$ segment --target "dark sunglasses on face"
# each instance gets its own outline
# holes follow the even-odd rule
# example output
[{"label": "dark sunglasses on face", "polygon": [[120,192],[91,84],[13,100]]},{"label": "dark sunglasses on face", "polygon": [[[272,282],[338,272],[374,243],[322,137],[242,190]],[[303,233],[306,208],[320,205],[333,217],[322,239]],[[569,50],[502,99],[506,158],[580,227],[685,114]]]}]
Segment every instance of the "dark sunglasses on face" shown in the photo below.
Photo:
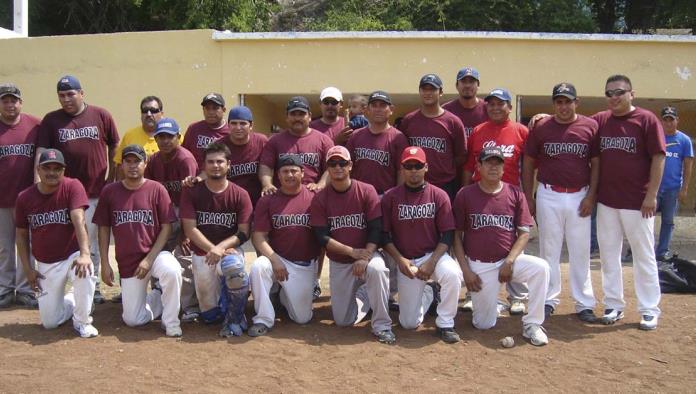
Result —
[{"label": "dark sunglasses on face", "polygon": [[623,95],[629,91],[630,90],[619,89],[615,89],[613,90],[606,90],[605,92],[605,96],[609,98],[614,97],[618,97]]},{"label": "dark sunglasses on face", "polygon": [[420,170],[424,168],[426,164],[422,163],[404,163],[406,164],[402,164],[402,167],[407,170]]},{"label": "dark sunglasses on face", "polygon": [[339,101],[338,101],[331,99],[326,99],[321,102],[325,105],[331,105],[335,106],[339,104]]},{"label": "dark sunglasses on face", "polygon": [[330,160],[332,161],[328,161],[327,164],[330,167],[334,167],[339,166],[342,168],[347,166],[350,162],[351,161],[341,160]]},{"label": "dark sunglasses on face", "polygon": [[151,108],[147,107],[149,108],[141,108],[141,113],[143,114],[147,114],[148,112],[152,114],[156,114],[162,111],[158,108]]}]

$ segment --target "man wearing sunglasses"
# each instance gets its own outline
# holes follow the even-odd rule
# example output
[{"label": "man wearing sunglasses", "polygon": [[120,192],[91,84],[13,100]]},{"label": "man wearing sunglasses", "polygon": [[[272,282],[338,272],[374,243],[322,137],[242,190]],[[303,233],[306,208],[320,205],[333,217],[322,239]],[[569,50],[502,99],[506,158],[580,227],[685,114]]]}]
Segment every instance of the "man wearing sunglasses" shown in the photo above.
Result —
[{"label": "man wearing sunglasses", "polygon": [[327,135],[333,141],[337,144],[343,145],[348,139],[353,130],[346,125],[344,116],[342,116],[343,102],[342,92],[335,87],[326,87],[320,94],[320,101],[321,117],[314,120],[310,123],[310,127]]},{"label": "man wearing sunglasses", "polygon": [[426,312],[434,301],[435,289],[439,284],[440,301],[437,305],[437,314],[436,323],[438,335],[445,343],[456,343],[461,339],[453,327],[463,275],[459,265],[447,252],[452,245],[454,234],[455,224],[449,197],[445,191],[427,182],[425,178],[428,167],[425,151],[421,148],[412,146],[406,148],[401,156],[401,161],[404,183],[388,191],[382,200],[383,235],[384,250],[391,255],[398,267],[399,320],[402,327],[406,329],[416,329],[422,322]]},{"label": "man wearing sunglasses", "polygon": [[382,233],[380,202],[374,186],[350,178],[352,164],[348,150],[342,146],[333,146],[326,155],[330,184],[315,196],[311,211],[311,224],[319,242],[326,249],[330,262],[331,305],[334,319],[338,326],[351,326],[359,322],[372,310],[371,324],[373,333],[380,342],[390,344],[396,340],[391,328],[391,320],[388,307],[389,281],[389,271],[382,256],[377,250]]},{"label": "man wearing sunglasses", "polygon": [[211,143],[230,134],[229,126],[225,118],[226,106],[222,94],[212,92],[203,97],[201,103],[204,119],[190,125],[184,135],[182,145],[194,155],[198,164],[199,172],[203,169],[205,160],[204,153],[205,148]]}]

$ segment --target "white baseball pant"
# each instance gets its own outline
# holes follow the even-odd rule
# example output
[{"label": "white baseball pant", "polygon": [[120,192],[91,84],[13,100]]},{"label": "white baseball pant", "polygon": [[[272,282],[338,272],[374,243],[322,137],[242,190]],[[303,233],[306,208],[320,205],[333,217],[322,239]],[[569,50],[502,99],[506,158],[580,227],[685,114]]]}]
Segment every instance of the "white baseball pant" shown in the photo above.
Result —
[{"label": "white baseball pant", "polygon": [[623,236],[627,238],[632,251],[633,259],[634,287],[638,304],[638,309],[641,314],[659,316],[660,310],[658,306],[661,298],[657,266],[654,251],[654,217],[647,219],[643,218],[640,210],[615,209],[599,203],[597,217],[597,227],[602,267],[602,274],[605,308],[623,310],[625,306],[623,291],[623,283],[621,259]]},{"label": "white baseball pant", "polygon": [[[308,265],[301,265],[280,257],[288,272],[288,279],[279,283],[280,287],[280,301],[287,310],[291,319],[299,324],[307,324],[313,316],[312,306],[313,302],[313,292],[317,271],[317,260],[312,260]],[[253,324],[261,323],[270,328],[274,325],[275,313],[270,297],[271,289],[275,281],[271,262],[266,256],[260,256],[253,262],[250,273],[250,281],[256,314],[253,318]],[[307,262],[300,263],[307,264]]]},{"label": "white baseball pant", "polygon": [[94,266],[95,272],[97,277],[96,288],[99,289],[100,258],[98,239],[98,225],[92,222],[93,218],[99,199],[97,198],[88,198],[88,206],[84,214],[87,228],[90,250],[90,256]]},{"label": "white baseball pant", "polygon": [[392,321],[389,315],[388,305],[389,287],[389,271],[381,254],[376,251],[371,259],[362,278],[358,278],[353,275],[353,265],[330,260],[330,274],[331,306],[334,320],[338,326],[350,326],[359,322],[364,318],[370,309],[372,309],[371,327],[374,334],[391,328]]},{"label": "white baseball pant", "polygon": [[208,265],[205,260],[206,256],[199,256],[194,254],[192,257],[192,268],[195,286],[195,291],[198,298],[198,302],[201,312],[205,312],[217,307],[221,292],[221,284],[219,272],[219,262],[214,265]]},{"label": "white baseball pant", "polygon": [[587,187],[575,193],[560,193],[552,190],[544,184],[540,184],[537,191],[536,206],[536,216],[539,234],[540,257],[548,262],[550,270],[549,285],[546,297],[546,304],[556,309],[560,302],[559,297],[562,286],[560,259],[564,239],[567,246],[569,257],[569,279],[571,294],[575,302],[575,311],[579,312],[586,309],[595,309],[596,301],[592,287],[590,269],[590,246],[591,220],[590,216],[582,217],[578,214],[578,209],[587,192]]},{"label": "white baseball pant", "polygon": [[[170,251],[162,251],[157,256],[147,276],[143,280],[133,277],[121,280],[123,313],[122,318],[126,325],[131,326],[143,325],[161,315],[163,325],[167,328],[179,327],[180,292],[182,284],[181,267]],[[161,291],[153,290],[148,293],[147,288],[151,276],[158,279]]]},{"label": "white baseball pant", "polygon": [[0,295],[19,293],[31,294],[34,291],[30,288],[20,261],[16,255],[15,234],[16,230],[14,217],[15,213],[15,208],[0,208]]},{"label": "white baseball pant", "polygon": [[[38,279],[43,293],[38,297],[39,313],[43,326],[48,329],[55,328],[72,318],[74,323],[83,325],[92,323],[91,315],[95,285],[97,278],[94,273],[94,267],[91,276],[80,278],[75,275],[75,270],[71,266],[79,255],[79,250],[64,260],[50,264],[37,261],[37,270],[45,279]],[[72,284],[72,289],[66,293],[65,289],[68,279]]]},{"label": "white baseball pant", "polygon": [[[440,328],[454,328],[454,319],[456,315],[463,274],[458,263],[446,253],[438,260],[431,279],[440,285],[440,302],[437,308],[436,326]],[[433,295],[429,285],[426,289],[426,282],[417,278],[411,279],[399,271],[398,276],[399,311],[399,322],[404,329],[415,329],[422,323],[424,316],[433,300]],[[421,266],[433,253],[429,253],[413,261],[414,265]]]},{"label": "white baseball pant", "polygon": [[[480,277],[482,285],[479,292],[471,292],[473,308],[472,323],[476,329],[489,329],[495,326],[498,317],[497,304],[497,297],[502,285],[499,281],[499,271],[504,261],[490,262],[482,262],[477,260],[469,259],[469,268]],[[527,283],[529,290],[528,313],[522,317],[522,324],[532,323],[541,325],[544,320],[544,305],[549,279],[549,266],[543,259],[528,255],[520,254],[514,262],[513,269],[512,282],[523,282]]]}]

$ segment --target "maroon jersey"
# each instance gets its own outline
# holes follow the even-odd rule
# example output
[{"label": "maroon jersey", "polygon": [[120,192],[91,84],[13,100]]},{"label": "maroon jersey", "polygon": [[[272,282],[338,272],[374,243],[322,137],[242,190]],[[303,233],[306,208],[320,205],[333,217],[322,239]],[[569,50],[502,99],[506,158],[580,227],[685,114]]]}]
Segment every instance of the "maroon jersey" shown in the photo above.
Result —
[{"label": "maroon jersey", "polygon": [[465,157],[467,142],[462,122],[454,115],[447,111],[435,118],[428,118],[418,109],[404,116],[400,128],[408,138],[410,146],[419,146],[425,151],[428,164],[428,170],[425,180],[437,186],[445,185],[456,177],[457,172],[455,157]]},{"label": "maroon jersey", "polygon": [[197,176],[197,166],[196,161],[192,154],[187,150],[181,146],[176,149],[172,158],[165,162],[163,155],[159,152],[154,153],[150,158],[147,165],[144,176],[149,179],[159,182],[165,187],[174,205],[179,206],[182,187],[181,181],[188,176]]},{"label": "maroon jersey", "polygon": [[21,114],[19,124],[9,126],[0,121],[0,177],[3,181],[4,192],[0,194],[0,208],[9,208],[15,206],[15,201],[19,193],[33,184],[34,178],[33,172],[36,147],[40,120],[32,115]]},{"label": "maroon jersey", "polygon": [[613,116],[609,110],[598,113],[592,116],[598,123],[598,144],[595,148],[599,150],[601,160],[598,193],[598,202],[612,208],[623,209],[640,210],[647,192],[652,156],[658,154],[664,155],[666,151],[664,133],[661,123],[653,113],[641,108],[637,108],[625,116]]},{"label": "maroon jersey", "polygon": [[590,181],[590,157],[597,157],[592,148],[597,138],[597,123],[592,119],[579,114],[574,122],[567,124],[558,123],[554,117],[549,117],[541,122],[531,131],[525,144],[524,154],[534,158],[538,167],[537,180],[542,183],[567,188],[580,188],[588,185]]},{"label": "maroon jersey", "polygon": [[405,185],[400,185],[389,190],[382,198],[382,209],[383,231],[391,233],[392,241],[401,254],[405,257],[411,259],[418,258],[435,250],[442,233],[455,229],[455,225],[450,200],[446,192],[436,186],[426,183],[422,190],[416,191],[408,190]]},{"label": "maroon jersey", "polygon": [[[331,238],[345,245],[355,248],[365,248],[367,244],[367,222],[381,217],[380,203],[379,198],[374,188],[370,185],[353,179],[348,190],[344,192],[337,192],[329,185],[317,194],[312,205],[310,224],[315,227],[328,227]],[[343,263],[354,263],[353,259],[349,256],[333,253],[327,250],[327,255],[331,260]]]},{"label": "maroon jersey", "polygon": [[353,163],[351,178],[372,184],[380,195],[395,186],[400,168],[399,160],[402,152],[408,145],[408,140],[400,131],[392,127],[379,134],[373,134],[367,126],[354,132],[346,144],[346,148],[350,152]]},{"label": "maroon jersey", "polygon": [[104,187],[92,221],[99,226],[111,226],[115,242],[115,250],[120,278],[132,278],[138,265],[150,251],[160,233],[162,224],[176,222],[176,214],[166,189],[158,182],[145,179],[144,184],[136,190],[129,190],[120,182],[112,183]]},{"label": "maroon jersey", "polygon": [[223,144],[229,148],[231,153],[230,168],[228,172],[228,179],[244,189],[248,192],[254,206],[260,197],[261,191],[261,184],[258,175],[258,169],[259,163],[263,149],[268,141],[268,137],[263,134],[257,133],[251,133],[249,143],[240,146],[233,144],[228,137],[216,141]]},{"label": "maroon jersey", "polygon": [[254,216],[253,226],[255,231],[267,233],[270,245],[277,254],[290,261],[299,262],[307,262],[318,257],[320,247],[310,225],[310,207],[315,194],[302,187],[300,193],[292,196],[283,194],[280,190],[274,194],[261,197],[258,202]]},{"label": "maroon jersey", "polygon": [[44,194],[40,192],[37,185],[31,186],[19,194],[15,210],[15,222],[17,227],[30,229],[31,240],[31,252],[38,261],[49,264],[65,260],[72,254],[79,250],[76,234],[70,215],[71,211],[77,209],[86,209],[88,205],[88,198],[84,188],[78,180],[64,177],[57,190],[50,194]]},{"label": "maroon jersey", "polygon": [[199,170],[203,168],[205,159],[203,152],[206,147],[211,143],[225,136],[229,135],[230,131],[227,123],[217,128],[211,128],[203,119],[190,125],[184,135],[182,146],[192,153],[196,160]]},{"label": "maroon jersey", "polygon": [[534,222],[529,212],[527,203],[524,195],[519,187],[505,183],[499,192],[491,194],[484,192],[480,187],[478,182],[464,187],[457,193],[453,207],[457,229],[463,232],[463,238],[464,252],[469,258],[483,262],[496,262],[506,257],[517,239],[517,228],[533,226]]},{"label": "maroon jersey", "polygon": [[336,120],[333,124],[327,124],[323,122],[320,118],[314,120],[310,123],[309,127],[318,131],[326,135],[333,141],[340,131],[345,128],[345,118],[340,116]]},{"label": "maroon jersey", "polygon": [[[261,157],[261,164],[265,165],[275,170],[276,164],[279,158],[289,154],[298,156],[300,160],[304,165],[304,175],[302,184],[317,183],[320,179],[325,169],[326,154],[330,148],[334,145],[332,140],[324,134],[315,130],[311,129],[309,133],[301,137],[295,136],[288,131],[284,131],[271,137],[263,150]],[[277,177],[274,177],[274,185],[279,186]]]},{"label": "maroon jersey", "polygon": [[[211,192],[203,181],[190,188],[185,188],[182,194],[180,210],[180,218],[195,220],[196,226],[207,239],[215,245],[237,233],[239,224],[247,224],[251,221],[252,205],[248,194],[245,190],[229,181],[228,186],[224,191],[217,193]],[[198,256],[203,256],[208,253],[192,242],[192,249]]]},{"label": "maroon jersey", "polygon": [[474,108],[464,108],[456,97],[455,99],[443,105],[442,108],[453,113],[455,115],[461,120],[464,126],[465,134],[468,139],[475,127],[489,119],[487,113],[485,101],[480,100]]},{"label": "maroon jersey", "polygon": [[60,150],[63,154],[66,162],[65,176],[76,178],[83,184],[89,197],[97,198],[106,183],[105,179],[109,165],[107,156],[106,147],[115,150],[119,142],[119,137],[114,120],[106,110],[89,104],[80,115],[72,116],[61,109],[48,113],[44,118],[39,129],[38,146],[45,148],[52,148]]}]

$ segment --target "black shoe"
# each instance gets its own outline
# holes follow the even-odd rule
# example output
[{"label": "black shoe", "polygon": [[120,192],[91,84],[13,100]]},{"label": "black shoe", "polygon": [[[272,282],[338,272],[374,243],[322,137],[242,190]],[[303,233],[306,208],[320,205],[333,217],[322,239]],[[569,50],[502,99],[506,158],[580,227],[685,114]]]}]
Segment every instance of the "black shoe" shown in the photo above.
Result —
[{"label": "black shoe", "polygon": [[442,328],[438,327],[436,331],[437,334],[443,342],[451,344],[456,343],[460,341],[460,337],[453,327],[449,328]]},{"label": "black shoe", "polygon": [[623,319],[624,315],[623,311],[612,309],[606,309],[604,315],[601,320],[603,324],[607,325],[611,325],[615,323],[617,321]]},{"label": "black shoe", "polygon": [[585,309],[577,313],[578,318],[582,321],[588,323],[595,323],[599,320],[598,319],[594,313],[594,311],[590,309]]},{"label": "black shoe", "polygon": [[318,284],[316,284],[313,290],[313,301],[316,301],[320,296],[322,291],[320,285]]},{"label": "black shoe", "polygon": [[544,308],[544,314],[546,319],[550,318],[551,314],[552,316],[555,310],[553,306],[549,305],[545,305]]},{"label": "black shoe", "polygon": [[122,303],[122,293],[119,293],[111,298],[111,302],[114,303]]},{"label": "black shoe", "polygon": [[400,310],[398,302],[394,300],[389,300],[388,303],[388,307],[390,311],[398,312]]},{"label": "black shoe", "polygon": [[431,287],[433,292],[433,300],[427,312],[429,315],[433,316],[437,316],[437,308],[441,300],[440,295],[440,290],[441,286],[437,283],[433,282],[428,282],[427,285]]},{"label": "black shoe", "polygon": [[105,301],[105,299],[99,290],[97,289],[94,294],[93,299],[93,303],[96,304],[103,304]]}]

